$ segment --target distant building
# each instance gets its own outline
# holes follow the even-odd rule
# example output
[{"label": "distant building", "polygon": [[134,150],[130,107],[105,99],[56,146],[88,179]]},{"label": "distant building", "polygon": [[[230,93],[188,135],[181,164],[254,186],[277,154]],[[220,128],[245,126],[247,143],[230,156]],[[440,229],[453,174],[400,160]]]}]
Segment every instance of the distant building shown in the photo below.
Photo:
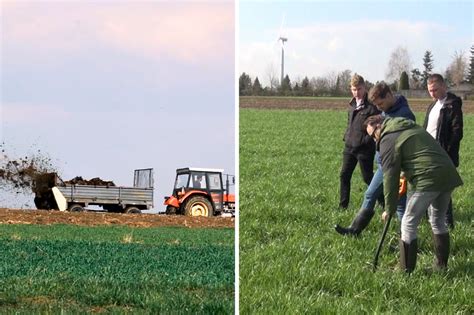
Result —
[{"label": "distant building", "polygon": [[[465,100],[466,100],[468,96],[473,95],[474,95],[474,85],[469,83],[463,83],[457,86],[451,86],[448,90],[453,93]],[[408,98],[430,98],[430,96],[427,90],[423,89],[424,90],[400,90],[396,92],[400,94]]]},{"label": "distant building", "polygon": [[406,97],[407,98],[430,98],[430,96],[427,90],[425,89],[421,90],[400,90],[396,92]]},{"label": "distant building", "polygon": [[465,100],[466,100],[468,96],[473,95],[474,95],[474,85],[470,83],[461,83],[460,85],[452,87],[448,90],[450,91]]}]

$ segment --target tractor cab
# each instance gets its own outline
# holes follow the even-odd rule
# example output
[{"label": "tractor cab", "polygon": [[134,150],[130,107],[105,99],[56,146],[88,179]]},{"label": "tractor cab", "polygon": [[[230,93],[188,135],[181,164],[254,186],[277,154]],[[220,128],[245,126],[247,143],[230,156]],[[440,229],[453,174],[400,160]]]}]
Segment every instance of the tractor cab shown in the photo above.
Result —
[{"label": "tractor cab", "polygon": [[225,210],[228,197],[224,188],[222,176],[223,174],[223,169],[187,168],[178,168],[172,196],[165,198],[166,214],[184,214],[190,216],[205,216],[209,217],[221,213]]}]

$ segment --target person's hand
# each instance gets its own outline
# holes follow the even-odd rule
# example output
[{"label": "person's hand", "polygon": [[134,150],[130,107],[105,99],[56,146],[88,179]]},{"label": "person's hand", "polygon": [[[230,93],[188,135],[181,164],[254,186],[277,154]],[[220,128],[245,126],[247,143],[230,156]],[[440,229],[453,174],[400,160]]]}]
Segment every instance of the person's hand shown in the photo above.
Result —
[{"label": "person's hand", "polygon": [[400,197],[406,194],[407,190],[407,181],[405,176],[403,175],[401,175],[399,183],[399,197]]},{"label": "person's hand", "polygon": [[386,222],[388,220],[389,216],[389,212],[385,211],[382,213],[382,221]]}]

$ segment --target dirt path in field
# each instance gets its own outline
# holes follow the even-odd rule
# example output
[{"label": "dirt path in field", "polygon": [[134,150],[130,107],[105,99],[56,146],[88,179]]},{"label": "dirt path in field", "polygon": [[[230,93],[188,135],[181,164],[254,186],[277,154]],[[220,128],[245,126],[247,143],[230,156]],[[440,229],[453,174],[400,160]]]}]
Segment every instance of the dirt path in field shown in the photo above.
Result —
[{"label": "dirt path in field", "polygon": [[[330,98],[326,99],[287,97],[240,97],[239,102],[239,107],[242,108],[269,109],[282,109],[305,110],[347,110],[349,99],[348,97],[347,100],[341,99],[332,99]],[[412,110],[416,112],[425,112],[431,101],[430,99],[409,99],[408,101]],[[474,113],[474,100],[463,100],[463,113]]]},{"label": "dirt path in field", "polygon": [[214,218],[196,217],[189,217],[174,215],[150,214],[129,214],[107,213],[91,211],[79,213],[39,210],[21,210],[0,208],[0,224],[42,224],[46,225],[55,224],[69,224],[85,226],[112,225],[124,225],[134,227],[157,227],[172,226],[194,228],[234,228],[234,218],[212,217]]}]

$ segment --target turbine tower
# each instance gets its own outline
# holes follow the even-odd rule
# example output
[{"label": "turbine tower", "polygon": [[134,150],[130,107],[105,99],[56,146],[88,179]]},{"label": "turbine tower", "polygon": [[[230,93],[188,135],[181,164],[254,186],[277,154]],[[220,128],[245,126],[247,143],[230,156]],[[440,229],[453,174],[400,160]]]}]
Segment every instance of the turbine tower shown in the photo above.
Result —
[{"label": "turbine tower", "polygon": [[280,86],[282,86],[284,78],[284,44],[288,39],[284,37],[280,36],[278,40],[281,41],[281,75]]}]

